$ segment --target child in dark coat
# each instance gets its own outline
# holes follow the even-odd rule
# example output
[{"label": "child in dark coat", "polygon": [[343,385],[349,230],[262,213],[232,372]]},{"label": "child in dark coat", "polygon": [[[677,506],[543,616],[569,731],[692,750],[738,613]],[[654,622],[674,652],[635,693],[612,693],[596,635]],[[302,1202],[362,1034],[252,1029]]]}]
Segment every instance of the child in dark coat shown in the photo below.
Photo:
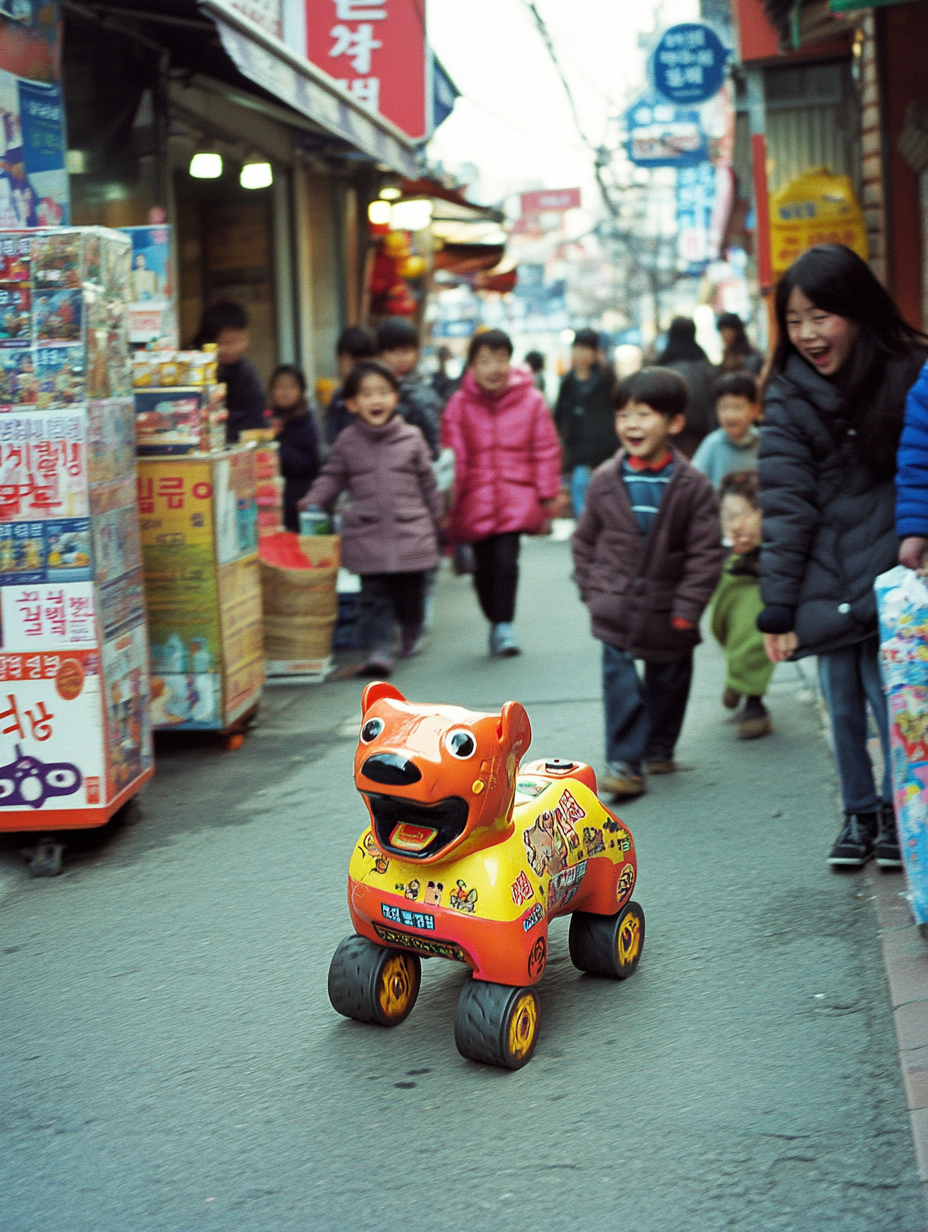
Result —
[{"label": "child in dark coat", "polygon": [[[573,537],[575,576],[591,615],[593,634],[603,642],[603,676],[608,772],[599,779],[601,788],[618,796],[640,796],[647,788],[642,770],[661,775],[676,770],[673,754],[682,727],[692,676],[693,650],[700,640],[698,624],[715,588],[724,558],[716,501],[710,481],[670,445],[670,437],[683,430],[689,390],[684,379],[672,370],[650,367],[622,383],[617,392],[616,432],[623,448],[592,475],[585,509]],[[635,659],[645,660],[644,681],[636,672]]]},{"label": "child in dark coat", "polygon": [[299,532],[298,501],[306,494],[319,471],[320,465],[318,432],[314,419],[307,406],[305,378],[301,370],[292,365],[277,366],[272,375],[269,388],[270,400],[270,421],[279,449],[279,469],[285,481],[283,501],[283,517],[285,528],[289,531]]}]

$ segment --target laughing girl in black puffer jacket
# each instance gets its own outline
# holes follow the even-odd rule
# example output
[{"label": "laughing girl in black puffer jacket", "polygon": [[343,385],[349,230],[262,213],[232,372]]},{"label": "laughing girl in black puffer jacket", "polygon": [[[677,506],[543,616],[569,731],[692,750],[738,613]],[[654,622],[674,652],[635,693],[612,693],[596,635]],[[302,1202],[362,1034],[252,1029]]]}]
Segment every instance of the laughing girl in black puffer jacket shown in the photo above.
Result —
[{"label": "laughing girl in black puffer jacket", "polygon": [[[759,458],[764,540],[761,555],[761,593],[765,606],[757,621],[773,662],[817,654],[822,688],[829,708],[846,821],[828,858],[831,865],[861,866],[874,854],[883,867],[901,867],[892,800],[887,711],[880,678],[874,579],[895,564],[898,551],[894,522],[895,457],[902,426],[906,395],[925,357],[924,337],[905,323],[892,300],[865,263],[844,245],[821,245],[808,250],[789,268],[776,289],[779,338],[765,399]],[[885,769],[881,791],[877,791],[867,745],[867,703],[880,733]]]}]

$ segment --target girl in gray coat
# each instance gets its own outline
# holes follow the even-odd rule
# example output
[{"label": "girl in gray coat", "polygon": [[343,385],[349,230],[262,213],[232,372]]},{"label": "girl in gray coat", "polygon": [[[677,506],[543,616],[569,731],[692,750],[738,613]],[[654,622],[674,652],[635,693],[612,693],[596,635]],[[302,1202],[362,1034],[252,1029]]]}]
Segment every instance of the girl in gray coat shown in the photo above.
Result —
[{"label": "girl in gray coat", "polygon": [[[883,867],[901,867],[892,795],[888,718],[879,669],[875,577],[895,565],[898,549],[894,520],[894,472],[906,395],[923,359],[922,336],[904,322],[892,300],[862,259],[842,245],[819,245],[807,251],[786,271],[775,292],[779,338],[765,399],[759,456],[763,534],[760,569],[763,610],[756,620],[774,662],[816,653],[829,712],[846,819],[828,858],[831,865],[862,866],[873,854]],[[878,791],[867,747],[867,704],[881,736],[885,771]]]},{"label": "girl in gray coat", "polygon": [[[362,577],[362,614],[389,610],[401,627],[401,655],[406,658],[416,653],[424,618],[425,573],[439,564],[437,528],[443,511],[423,433],[398,415],[399,382],[388,367],[376,360],[366,360],[355,365],[343,385],[344,402],[355,419],[338,436],[323,469],[298,507],[330,509],[341,492],[347,490],[350,502],[342,520],[341,557],[344,566]],[[387,676],[393,669],[392,623],[370,631],[370,654],[358,670],[360,675]]]}]

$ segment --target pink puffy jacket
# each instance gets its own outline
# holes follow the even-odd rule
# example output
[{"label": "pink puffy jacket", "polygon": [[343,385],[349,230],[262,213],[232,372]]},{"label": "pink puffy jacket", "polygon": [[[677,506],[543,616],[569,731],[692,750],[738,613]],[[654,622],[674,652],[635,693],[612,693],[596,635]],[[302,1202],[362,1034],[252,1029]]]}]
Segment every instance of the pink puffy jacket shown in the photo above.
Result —
[{"label": "pink puffy jacket", "polygon": [[455,452],[455,495],[447,535],[451,542],[472,543],[505,532],[538,533],[546,518],[539,502],[557,497],[561,480],[561,448],[552,417],[541,393],[534,386],[530,371],[513,367],[507,388],[495,396],[483,391],[469,370],[443,413],[440,442]]}]

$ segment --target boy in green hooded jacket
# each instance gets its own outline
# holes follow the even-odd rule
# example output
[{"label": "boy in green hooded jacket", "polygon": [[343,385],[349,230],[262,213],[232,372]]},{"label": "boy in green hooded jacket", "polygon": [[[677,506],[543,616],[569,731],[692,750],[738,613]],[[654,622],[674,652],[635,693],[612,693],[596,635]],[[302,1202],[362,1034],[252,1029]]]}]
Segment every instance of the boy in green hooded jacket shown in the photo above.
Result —
[{"label": "boy in green hooded jacket", "polygon": [[767,656],[763,636],[757,629],[756,619],[764,605],[760,595],[759,558],[761,535],[761,514],[758,497],[759,485],[756,471],[744,470],[725,475],[720,488],[722,532],[732,549],[713,598],[711,611],[712,631],[725,650],[727,669],[723,703],[727,709],[736,709],[744,697],[745,704],[738,718],[738,735],[742,740],[766,736],[772,729],[771,719],[763,700],[775,667]]}]

